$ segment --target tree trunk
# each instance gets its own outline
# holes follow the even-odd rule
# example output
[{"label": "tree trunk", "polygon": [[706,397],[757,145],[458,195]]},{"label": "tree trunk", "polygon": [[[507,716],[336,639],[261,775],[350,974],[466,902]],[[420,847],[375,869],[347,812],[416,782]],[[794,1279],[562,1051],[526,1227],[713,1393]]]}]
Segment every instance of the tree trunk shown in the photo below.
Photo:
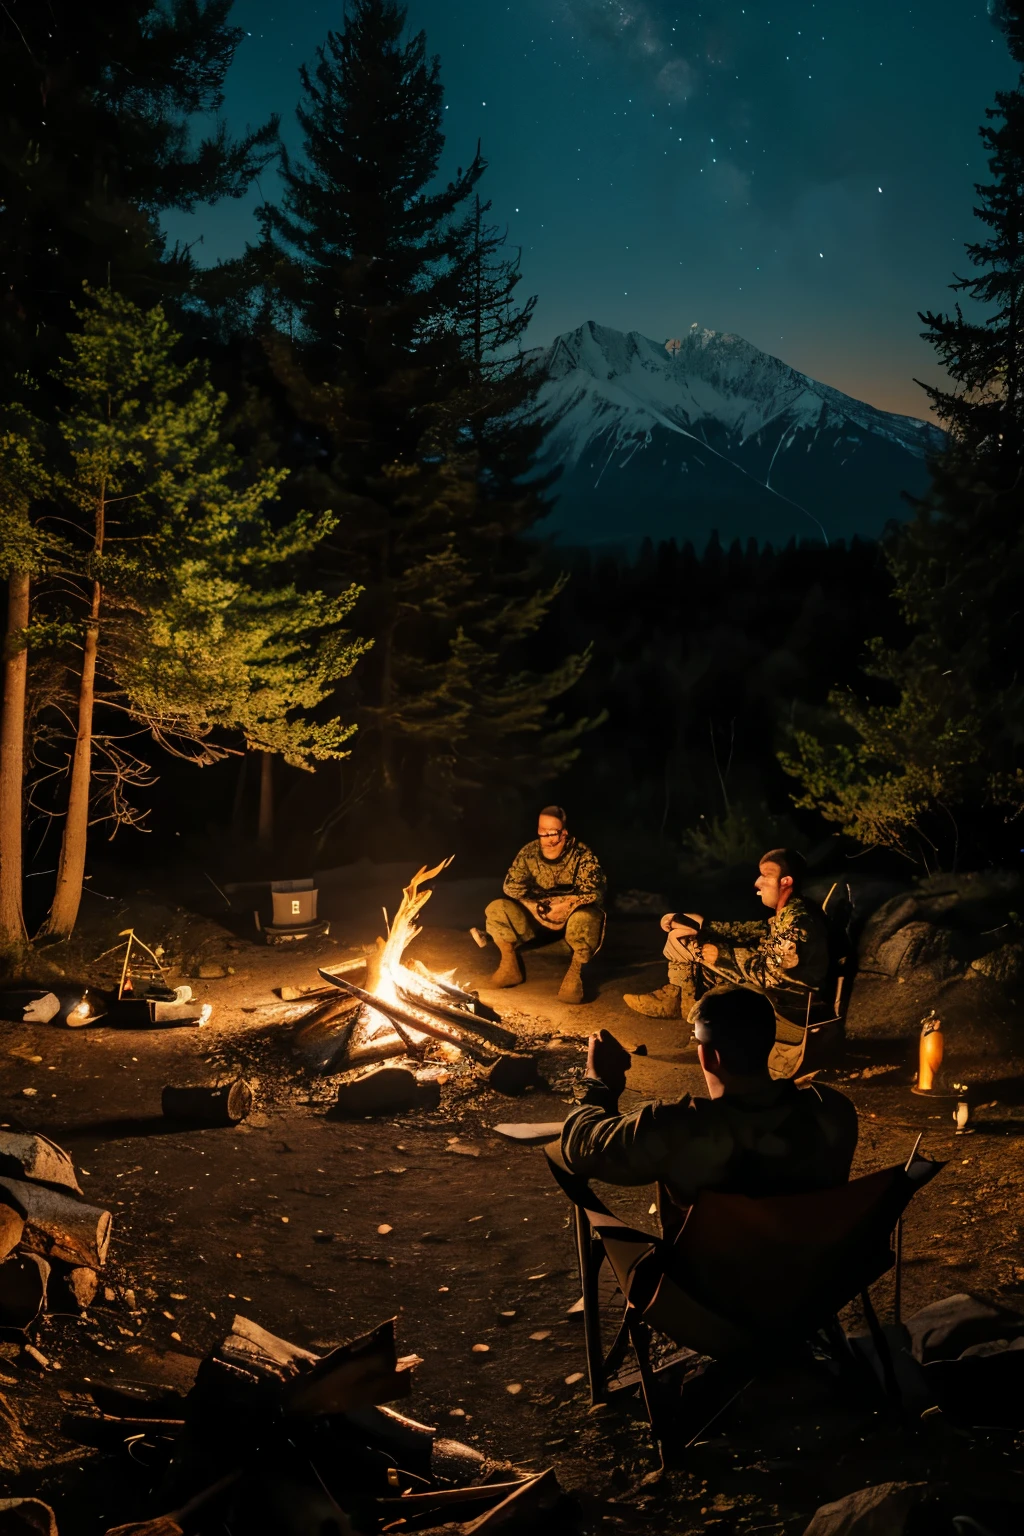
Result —
[{"label": "tree trunk", "polygon": [[245,836],[245,795],[248,773],[249,753],[247,749],[241,756],[233,800],[231,824],[232,836],[240,840]]},{"label": "tree trunk", "polygon": [[274,833],[273,764],[273,753],[262,752],[258,820],[258,843],[261,848],[268,849],[272,848]]},{"label": "tree trunk", "polygon": [[30,603],[30,575],[26,572],[16,572],[9,577],[6,648],[3,664],[3,702],[0,723],[0,944],[19,947],[27,941],[22,905],[22,850],[25,707],[28,652],[15,638],[28,626]]},{"label": "tree trunk", "polygon": [[85,635],[79,697],[78,728],[72,766],[68,804],[59,862],[56,888],[49,915],[40,933],[48,937],[67,939],[74,929],[81,900],[86,858],[91,780],[91,756],[101,588],[98,581],[94,582],[90,616]]}]

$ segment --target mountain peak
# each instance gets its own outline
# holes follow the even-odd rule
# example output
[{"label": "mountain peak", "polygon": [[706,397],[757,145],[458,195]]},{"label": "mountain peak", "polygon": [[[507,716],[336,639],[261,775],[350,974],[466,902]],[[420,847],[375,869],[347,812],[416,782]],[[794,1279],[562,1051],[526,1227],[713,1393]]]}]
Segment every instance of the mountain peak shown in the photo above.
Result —
[{"label": "mountain peak", "polygon": [[[926,455],[941,444],[942,434],[928,423],[878,410],[802,373],[738,335],[702,327],[699,322],[660,343],[635,330],[624,333],[590,320],[557,338],[538,360],[547,378],[539,405],[552,421],[544,460],[563,469],[552,524],[569,527],[601,506],[609,537],[705,537],[715,526],[722,537],[779,537],[783,525],[789,537],[877,536],[887,519],[905,510],[899,492],[922,490]],[[761,528],[751,525],[753,504],[769,512]],[[650,526],[635,532],[639,504]],[[642,504],[635,489],[643,478],[646,488]],[[616,496],[629,514],[613,512]],[[836,515],[845,503],[853,517]]]}]

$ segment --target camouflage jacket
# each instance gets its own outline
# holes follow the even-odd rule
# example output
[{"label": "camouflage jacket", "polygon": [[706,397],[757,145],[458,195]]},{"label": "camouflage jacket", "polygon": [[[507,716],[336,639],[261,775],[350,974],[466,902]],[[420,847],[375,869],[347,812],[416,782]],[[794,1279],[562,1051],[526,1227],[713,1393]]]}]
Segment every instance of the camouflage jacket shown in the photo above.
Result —
[{"label": "camouflage jacket", "polygon": [[[806,995],[807,989],[816,990],[825,982],[829,967],[828,923],[820,907],[799,896],[792,896],[779,912],[771,915],[754,952],[736,961],[744,977],[769,993],[776,992]],[[706,942],[726,941],[720,948],[732,947],[748,936],[738,925],[723,924],[716,935],[712,925],[702,930],[701,941]]]},{"label": "camouflage jacket", "polygon": [[731,1092],[716,1100],[690,1098],[645,1104],[632,1113],[619,1114],[615,1095],[604,1084],[588,1078],[583,1103],[566,1118],[561,1137],[561,1154],[570,1172],[616,1185],[640,1185],[661,1181],[680,1204],[690,1204],[702,1188],[752,1195],[792,1193],[835,1187],[847,1181],[857,1140],[857,1113],[852,1102],[836,1090],[816,1083],[800,1089],[790,1080],[753,1082],[742,1092]]},{"label": "camouflage jacket", "polygon": [[599,904],[604,900],[607,881],[594,854],[584,843],[570,837],[559,859],[551,860],[543,855],[539,840],[535,840],[520,850],[506,876],[503,887],[505,895],[515,900],[530,899],[554,895],[574,895]]}]

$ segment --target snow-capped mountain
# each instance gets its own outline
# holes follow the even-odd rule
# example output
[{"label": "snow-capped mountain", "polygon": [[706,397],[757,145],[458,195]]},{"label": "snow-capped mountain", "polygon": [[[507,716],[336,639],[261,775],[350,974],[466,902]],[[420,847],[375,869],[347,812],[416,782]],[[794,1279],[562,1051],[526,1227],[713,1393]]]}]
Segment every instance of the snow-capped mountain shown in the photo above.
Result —
[{"label": "snow-capped mountain", "polygon": [[634,332],[626,334],[590,322],[559,337],[537,359],[546,376],[538,405],[549,425],[542,467],[560,466],[562,473],[552,492],[557,504],[541,530],[566,545],[634,545],[643,538],[691,540],[700,548],[715,529],[724,543],[751,538],[778,545],[792,539],[876,537],[890,519],[908,515],[902,492],[919,493],[926,486],[926,455],[940,446],[943,434],[929,423],[875,409],[795,370],[737,336],[692,326],[681,338],[659,343]]}]

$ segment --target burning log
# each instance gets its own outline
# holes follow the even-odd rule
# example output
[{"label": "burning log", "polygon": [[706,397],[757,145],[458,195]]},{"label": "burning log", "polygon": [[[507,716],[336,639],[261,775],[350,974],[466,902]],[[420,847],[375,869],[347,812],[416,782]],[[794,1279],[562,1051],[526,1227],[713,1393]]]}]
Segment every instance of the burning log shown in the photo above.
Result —
[{"label": "burning log", "polygon": [[303,1018],[292,1039],[292,1049],[320,1072],[327,1072],[357,1064],[348,1059],[349,1043],[362,1006],[358,1001],[331,988],[329,992],[330,1001],[320,1004]]},{"label": "burning log", "polygon": [[339,977],[337,984],[368,1006],[384,1014],[391,1022],[404,1029],[425,1034],[458,1048],[482,1061],[492,1061],[492,1054],[484,1050],[475,1042],[442,1020],[427,1012],[425,1007],[395,1002],[364,990]]},{"label": "burning log", "polygon": [[[415,992],[400,982],[399,991],[406,1002],[429,1010],[431,1014],[455,1024],[461,1030],[467,1030],[499,1050],[514,1050],[518,1043],[517,1037],[514,1033],[447,1001],[433,997],[423,991]],[[433,986],[433,980],[428,985]]]},{"label": "burning log", "polygon": [[0,1200],[5,1198],[23,1215],[25,1226],[21,1242],[26,1249],[49,1258],[95,1269],[103,1266],[109,1246],[112,1220],[109,1212],[42,1185],[0,1176]]},{"label": "burning log", "polygon": [[497,1024],[501,1024],[501,1017],[495,1009],[481,1000],[476,993],[461,988],[446,978],[434,975],[419,959],[414,959],[409,962],[408,968],[429,981],[431,985],[446,994],[451,1000],[464,1009],[471,1009],[476,1016]]},{"label": "burning log", "polygon": [[251,1113],[254,1102],[253,1089],[243,1078],[231,1083],[217,1086],[183,1087],[164,1086],[161,1098],[164,1117],[209,1126],[237,1125]]},{"label": "burning log", "polygon": [[400,1055],[423,1056],[429,1039],[434,1039],[491,1066],[495,1051],[514,1051],[518,1038],[502,1026],[496,1012],[446,978],[434,976],[420,961],[403,962],[404,951],[420,931],[415,921],[432,892],[427,884],[452,861],[446,860],[432,869],[421,868],[406,887],[386,939],[380,938],[365,954],[365,975],[360,985],[348,978],[360,962],[352,961],[319,970],[322,979],[363,1007],[345,1016],[336,1031],[340,1038],[333,1049],[330,1040],[332,1018],[305,1023],[296,1043],[305,1054],[313,1054],[323,1070],[338,1070]]},{"label": "burning log", "polygon": [[26,1179],[60,1186],[81,1194],[71,1158],[58,1146],[43,1136],[0,1131],[0,1174],[8,1174],[17,1179]]}]

